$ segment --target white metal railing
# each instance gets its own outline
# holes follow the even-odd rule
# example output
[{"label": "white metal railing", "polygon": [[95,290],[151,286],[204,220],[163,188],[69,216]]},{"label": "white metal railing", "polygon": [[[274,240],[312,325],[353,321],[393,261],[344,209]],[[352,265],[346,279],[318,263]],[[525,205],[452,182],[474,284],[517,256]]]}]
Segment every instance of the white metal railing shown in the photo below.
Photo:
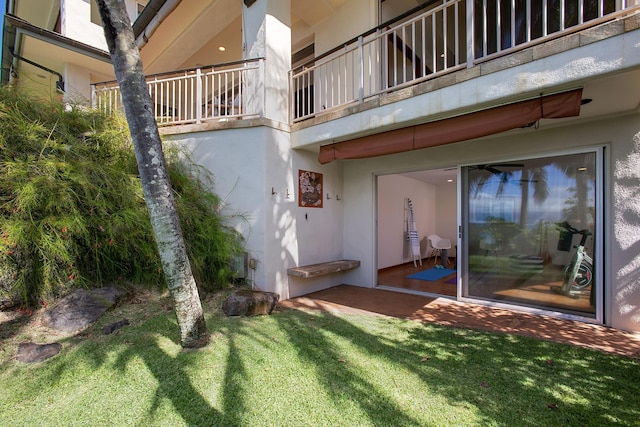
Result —
[{"label": "white metal railing", "polygon": [[349,103],[361,102],[365,99],[390,90],[399,88],[466,66],[466,0],[448,0],[433,5],[419,15],[392,27],[380,29],[375,33],[360,37],[340,51],[326,57],[307,68],[291,75],[291,96],[293,121],[298,121]]},{"label": "white metal railing", "polygon": [[473,47],[476,62],[507,53],[515,48],[519,49],[533,42],[541,42],[549,38],[558,36],[571,31],[576,31],[612,19],[633,9],[637,9],[640,1],[635,0],[475,0],[473,19],[474,24]]},{"label": "white metal railing", "polygon": [[447,73],[557,37],[572,31],[577,31],[640,9],[640,0],[438,0],[431,3],[415,16],[409,16],[402,22],[370,32],[316,59],[307,67],[290,73],[291,121],[296,122],[353,103],[360,103],[371,97],[408,86]]},{"label": "white metal railing", "polygon": [[[154,108],[154,115],[159,126],[186,124],[262,115],[263,103],[262,91],[254,88],[262,87],[264,68],[262,58],[184,70],[147,77],[147,85]],[[109,112],[122,108],[122,100],[119,87],[117,82],[105,82],[92,86],[93,107],[102,111]]]}]

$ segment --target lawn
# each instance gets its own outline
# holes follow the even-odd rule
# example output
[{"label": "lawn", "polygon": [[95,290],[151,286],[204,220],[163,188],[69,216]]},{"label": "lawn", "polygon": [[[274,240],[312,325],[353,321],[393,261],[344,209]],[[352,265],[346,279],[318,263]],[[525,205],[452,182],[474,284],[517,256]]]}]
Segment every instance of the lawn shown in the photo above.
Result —
[{"label": "lawn", "polygon": [[[76,336],[53,335],[37,325],[39,313],[0,323],[0,426],[132,425],[203,426],[447,426],[477,425],[488,426],[569,426],[640,425],[640,371],[638,361],[581,348],[522,337],[455,328],[382,317],[288,310],[254,318],[226,318],[220,311],[221,296],[203,301],[212,343],[200,350],[182,350],[179,344],[179,333],[168,296],[146,291],[113,309],[91,328]],[[56,357],[38,364],[26,365],[13,359],[18,343],[33,339],[37,342],[61,341],[63,349]],[[103,325],[125,318],[132,324],[110,335],[102,334]]]}]

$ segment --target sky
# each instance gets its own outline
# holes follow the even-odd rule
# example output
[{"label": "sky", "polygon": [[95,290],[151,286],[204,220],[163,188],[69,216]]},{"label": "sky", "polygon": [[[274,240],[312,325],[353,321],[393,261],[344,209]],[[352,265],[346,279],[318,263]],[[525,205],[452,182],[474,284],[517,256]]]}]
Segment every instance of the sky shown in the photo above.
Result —
[{"label": "sky", "polygon": [[4,26],[4,16],[5,12],[6,2],[5,0],[0,0],[0,17],[3,17],[0,21],[0,26],[2,29],[2,31],[0,31],[0,46],[2,46],[2,41]]}]

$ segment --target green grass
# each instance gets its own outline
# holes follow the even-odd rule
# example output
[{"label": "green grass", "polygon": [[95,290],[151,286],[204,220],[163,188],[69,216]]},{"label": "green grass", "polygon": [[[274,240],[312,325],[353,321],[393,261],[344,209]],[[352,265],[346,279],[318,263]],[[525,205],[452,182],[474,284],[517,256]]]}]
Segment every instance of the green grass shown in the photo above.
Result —
[{"label": "green grass", "polygon": [[[221,296],[203,302],[213,341],[200,350],[182,350],[179,345],[179,333],[167,296],[148,293],[111,311],[93,327],[78,336],[47,336],[35,319],[0,323],[0,426],[118,425],[313,426],[448,426],[452,425],[513,426],[569,426],[638,425],[640,418],[640,371],[638,361],[571,346],[515,336],[496,334],[372,316],[289,311],[253,318],[226,318],[219,310]],[[44,363],[29,365],[12,360],[18,343],[35,337],[38,342],[60,341],[64,346],[60,354]],[[127,317],[132,324],[107,337],[101,333],[103,325]]]}]

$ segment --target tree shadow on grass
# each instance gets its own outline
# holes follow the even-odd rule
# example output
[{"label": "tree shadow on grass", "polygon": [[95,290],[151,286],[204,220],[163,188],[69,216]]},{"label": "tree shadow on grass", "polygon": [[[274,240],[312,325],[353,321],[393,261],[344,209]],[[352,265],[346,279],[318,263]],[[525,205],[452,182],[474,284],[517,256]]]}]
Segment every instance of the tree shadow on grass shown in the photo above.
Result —
[{"label": "tree shadow on grass", "polygon": [[149,338],[138,342],[120,354],[116,364],[122,371],[126,373],[126,365],[135,358],[140,358],[158,383],[150,413],[151,417],[159,407],[163,399],[168,400],[187,425],[195,426],[200,425],[211,425],[221,418],[221,413],[214,408],[210,404],[193,385],[188,374],[185,369],[188,365],[189,357],[184,350],[175,356],[168,355],[158,344],[157,339]]},{"label": "tree shadow on grass", "polygon": [[[103,335],[101,326],[114,320],[114,313],[109,313],[98,322],[79,334],[58,340],[63,346],[63,351],[56,357],[43,363],[50,364],[37,378],[39,384],[46,384],[47,390],[66,389],[70,383],[78,383],[78,387],[90,389],[92,394],[88,401],[89,407],[96,401],[104,401],[106,407],[113,406],[114,402],[122,402],[122,396],[110,396],[109,386],[98,384],[87,387],[86,381],[94,377],[93,372],[103,369],[117,371],[123,379],[116,381],[116,390],[124,390],[128,384],[149,384],[156,387],[155,392],[145,390],[142,398],[134,397],[137,404],[148,405],[148,409],[138,407],[129,409],[118,415],[127,419],[126,424],[136,423],[136,419],[143,424],[153,424],[158,411],[167,410],[167,403],[186,425],[234,425],[234,419],[226,417],[211,404],[192,381],[194,366],[199,350],[182,350],[180,346],[179,331],[175,318],[161,308],[153,307],[158,314],[131,322],[131,329],[125,328],[112,335]],[[87,408],[76,403],[69,406],[73,418],[82,417]],[[20,365],[19,369],[39,369],[37,365]],[[43,413],[41,420],[45,425],[51,414]],[[130,375],[143,375],[138,379],[125,378]],[[24,389],[36,397],[39,392]],[[144,363],[144,369],[134,368]],[[136,393],[128,389],[127,393]]]},{"label": "tree shadow on grass", "polygon": [[229,341],[229,349],[226,366],[223,390],[223,398],[224,412],[219,420],[219,425],[234,426],[241,425],[241,416],[245,411],[244,399],[248,398],[247,391],[243,388],[243,384],[246,379],[246,370],[244,364],[239,356],[239,352],[233,337],[226,337]]},{"label": "tree shadow on grass", "polygon": [[[327,338],[318,331],[318,326],[331,326],[331,332],[338,334],[345,338],[353,339],[358,337],[351,336],[351,332],[362,334],[347,322],[337,317],[327,314],[318,317],[323,317],[329,321],[320,323],[304,321],[309,315],[296,315],[292,313],[286,316],[276,315],[280,327],[286,334],[289,340],[296,348],[300,358],[315,368],[316,378],[338,405],[345,399],[355,403],[366,413],[370,420],[372,425],[421,425],[419,421],[407,415],[400,406],[381,393],[376,390],[376,386],[370,382],[354,369]],[[382,343],[382,339],[373,339],[377,343],[368,345],[373,353],[377,352]]]},{"label": "tree shadow on grass", "polygon": [[[607,425],[618,419],[622,425],[632,425],[640,416],[640,404],[635,397],[640,391],[640,371],[636,362],[574,347],[514,336],[453,328],[389,318],[339,315],[288,310],[259,318],[227,319],[216,312],[207,316],[207,323],[214,336],[210,345],[197,351],[180,349],[178,328],[172,315],[158,310],[156,314],[132,321],[132,326],[109,336],[102,335],[99,323],[83,335],[65,340],[63,353],[73,351],[75,356],[47,361],[55,366],[44,376],[37,376],[37,384],[46,384],[45,390],[52,391],[95,378],[92,371],[104,368],[117,372],[116,391],[136,386],[143,395],[136,403],[145,407],[129,409],[118,415],[128,417],[127,423],[167,421],[165,412],[189,425],[247,425],[248,420],[276,424],[287,417],[308,422],[304,414],[292,414],[286,403],[321,393],[317,402],[296,406],[303,409],[318,410],[332,425],[349,425],[349,416],[365,416],[367,425],[431,425],[431,416],[456,424],[456,415],[474,413],[474,421],[483,424],[529,426],[548,425]],[[89,405],[101,400],[112,406],[122,404],[122,399],[98,386],[90,389]],[[394,372],[408,372],[413,389],[402,383],[394,384]],[[264,401],[257,401],[256,381],[264,381],[268,390],[262,390]],[[290,395],[282,396],[279,386],[286,380]],[[91,409],[76,406],[72,409],[80,416]],[[24,386],[35,398],[40,392],[33,392],[34,382]],[[378,369],[377,377],[368,375],[368,369]],[[276,418],[265,420],[262,409]],[[281,359],[282,355],[295,355],[289,362]],[[119,313],[100,321],[107,324]],[[297,394],[298,386],[305,387],[304,394]],[[362,360],[352,360],[354,353]]]},{"label": "tree shadow on grass", "polygon": [[[450,407],[473,408],[481,423],[505,425],[537,426],[542,425],[606,425],[617,419],[629,423],[640,418],[640,403],[634,398],[640,390],[640,371],[634,361],[597,352],[529,338],[389,319],[388,322],[403,322],[408,335],[402,340],[387,337],[384,330],[370,331],[357,326],[346,316],[338,316],[328,313],[315,314],[302,313],[295,315],[279,315],[278,320],[302,358],[319,365],[333,365],[333,369],[316,369],[316,376],[330,394],[335,392],[336,382],[368,414],[373,424],[414,425],[421,423],[406,416],[398,406],[379,394],[362,391],[374,388],[347,364],[338,363],[340,356],[324,337],[328,334],[344,338],[374,359],[386,360],[394,366],[412,372],[420,378],[425,390],[447,400]],[[390,418],[380,419],[380,405]]]}]

